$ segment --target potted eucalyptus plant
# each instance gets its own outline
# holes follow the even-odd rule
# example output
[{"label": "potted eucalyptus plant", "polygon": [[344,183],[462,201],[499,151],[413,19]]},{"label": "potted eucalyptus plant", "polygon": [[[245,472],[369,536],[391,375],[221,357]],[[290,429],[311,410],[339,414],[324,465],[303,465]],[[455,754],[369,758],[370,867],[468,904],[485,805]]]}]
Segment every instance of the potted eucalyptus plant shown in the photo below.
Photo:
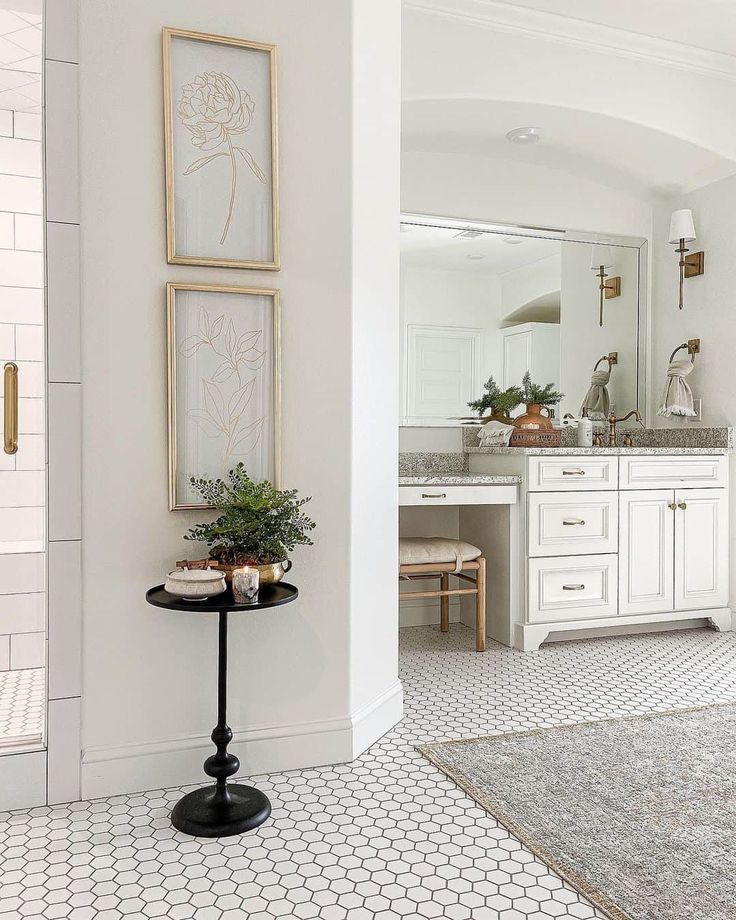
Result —
[{"label": "potted eucalyptus plant", "polygon": [[523,394],[519,387],[513,386],[502,391],[491,376],[484,385],[484,392],[482,396],[468,403],[469,408],[475,412],[481,423],[485,423],[494,420],[510,425],[514,424],[509,414],[523,401]]},{"label": "potted eucalyptus plant", "polygon": [[316,526],[301,510],[312,498],[298,498],[296,490],[279,490],[267,481],[255,482],[247,475],[244,464],[240,463],[227,475],[227,481],[205,477],[191,477],[190,483],[204,501],[220,514],[212,522],[196,524],[185,534],[185,539],[206,544],[209,548],[210,559],[178,563],[191,567],[209,566],[224,571],[229,581],[233,569],[245,565],[258,568],[261,585],[279,581],[292,565],[287,555],[298,545],[313,545],[308,533]]},{"label": "potted eucalyptus plant", "polygon": [[541,387],[533,382],[529,371],[527,370],[522,379],[521,396],[520,402],[526,403],[526,413],[514,419],[515,428],[523,428],[546,430],[554,427],[550,417],[541,415],[541,410],[558,404],[565,396],[555,389],[551,382]]}]

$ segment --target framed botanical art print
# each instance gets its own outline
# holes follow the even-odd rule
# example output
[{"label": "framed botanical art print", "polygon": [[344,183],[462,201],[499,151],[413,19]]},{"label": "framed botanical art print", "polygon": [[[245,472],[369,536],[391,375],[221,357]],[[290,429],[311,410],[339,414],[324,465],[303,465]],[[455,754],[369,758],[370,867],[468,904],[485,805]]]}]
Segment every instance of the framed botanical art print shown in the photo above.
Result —
[{"label": "framed botanical art print", "polygon": [[280,395],[279,299],[277,291],[227,286],[168,283],[167,292],[168,393],[169,417],[169,510],[204,508],[190,484],[191,476],[222,477],[239,462],[243,462],[250,477],[256,481],[267,480],[279,485]]},{"label": "framed botanical art print", "polygon": [[277,270],[279,266],[276,46],[166,27],[163,36],[166,178],[167,254],[169,263]]}]

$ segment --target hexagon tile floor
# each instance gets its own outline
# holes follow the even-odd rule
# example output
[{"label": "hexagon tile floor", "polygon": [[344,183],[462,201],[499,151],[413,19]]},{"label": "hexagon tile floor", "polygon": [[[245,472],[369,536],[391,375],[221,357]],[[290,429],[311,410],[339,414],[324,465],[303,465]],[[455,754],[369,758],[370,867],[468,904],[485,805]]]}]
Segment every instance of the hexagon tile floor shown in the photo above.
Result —
[{"label": "hexagon tile floor", "polygon": [[311,918],[322,920],[421,920],[444,917],[454,920],[543,920],[602,916],[414,750],[415,743],[433,739],[470,736],[736,700],[736,635],[702,630],[560,643],[526,654],[492,644],[485,655],[473,652],[474,632],[456,625],[447,637],[430,627],[403,629],[401,667],[406,696],[406,719],[352,764],[252,778],[273,799],[273,818],[253,834],[217,840],[192,839],[172,830],[168,812],[183,790],[175,789],[0,815],[0,920],[19,917],[118,920],[122,917],[211,920]]},{"label": "hexagon tile floor", "polygon": [[0,746],[27,743],[41,740],[43,731],[45,698],[45,668],[35,668],[0,672]]}]

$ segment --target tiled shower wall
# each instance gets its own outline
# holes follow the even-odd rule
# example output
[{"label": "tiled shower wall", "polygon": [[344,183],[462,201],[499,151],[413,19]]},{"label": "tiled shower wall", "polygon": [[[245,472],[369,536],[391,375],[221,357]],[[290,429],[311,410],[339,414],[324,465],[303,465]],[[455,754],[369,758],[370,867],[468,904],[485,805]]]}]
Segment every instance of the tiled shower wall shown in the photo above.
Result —
[{"label": "tiled shower wall", "polygon": [[0,670],[43,667],[45,638],[45,607],[44,508],[45,502],[44,291],[41,156],[41,115],[0,109],[0,362],[14,361],[19,367],[19,449],[15,455],[0,454]]}]

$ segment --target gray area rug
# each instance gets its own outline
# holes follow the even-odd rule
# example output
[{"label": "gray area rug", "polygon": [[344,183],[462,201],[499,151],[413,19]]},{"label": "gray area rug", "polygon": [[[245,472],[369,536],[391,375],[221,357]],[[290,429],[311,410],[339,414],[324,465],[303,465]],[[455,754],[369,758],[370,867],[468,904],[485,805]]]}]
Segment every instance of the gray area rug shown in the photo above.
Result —
[{"label": "gray area rug", "polygon": [[661,714],[420,745],[417,749],[612,920],[734,920],[736,916],[736,704],[728,704]]}]

